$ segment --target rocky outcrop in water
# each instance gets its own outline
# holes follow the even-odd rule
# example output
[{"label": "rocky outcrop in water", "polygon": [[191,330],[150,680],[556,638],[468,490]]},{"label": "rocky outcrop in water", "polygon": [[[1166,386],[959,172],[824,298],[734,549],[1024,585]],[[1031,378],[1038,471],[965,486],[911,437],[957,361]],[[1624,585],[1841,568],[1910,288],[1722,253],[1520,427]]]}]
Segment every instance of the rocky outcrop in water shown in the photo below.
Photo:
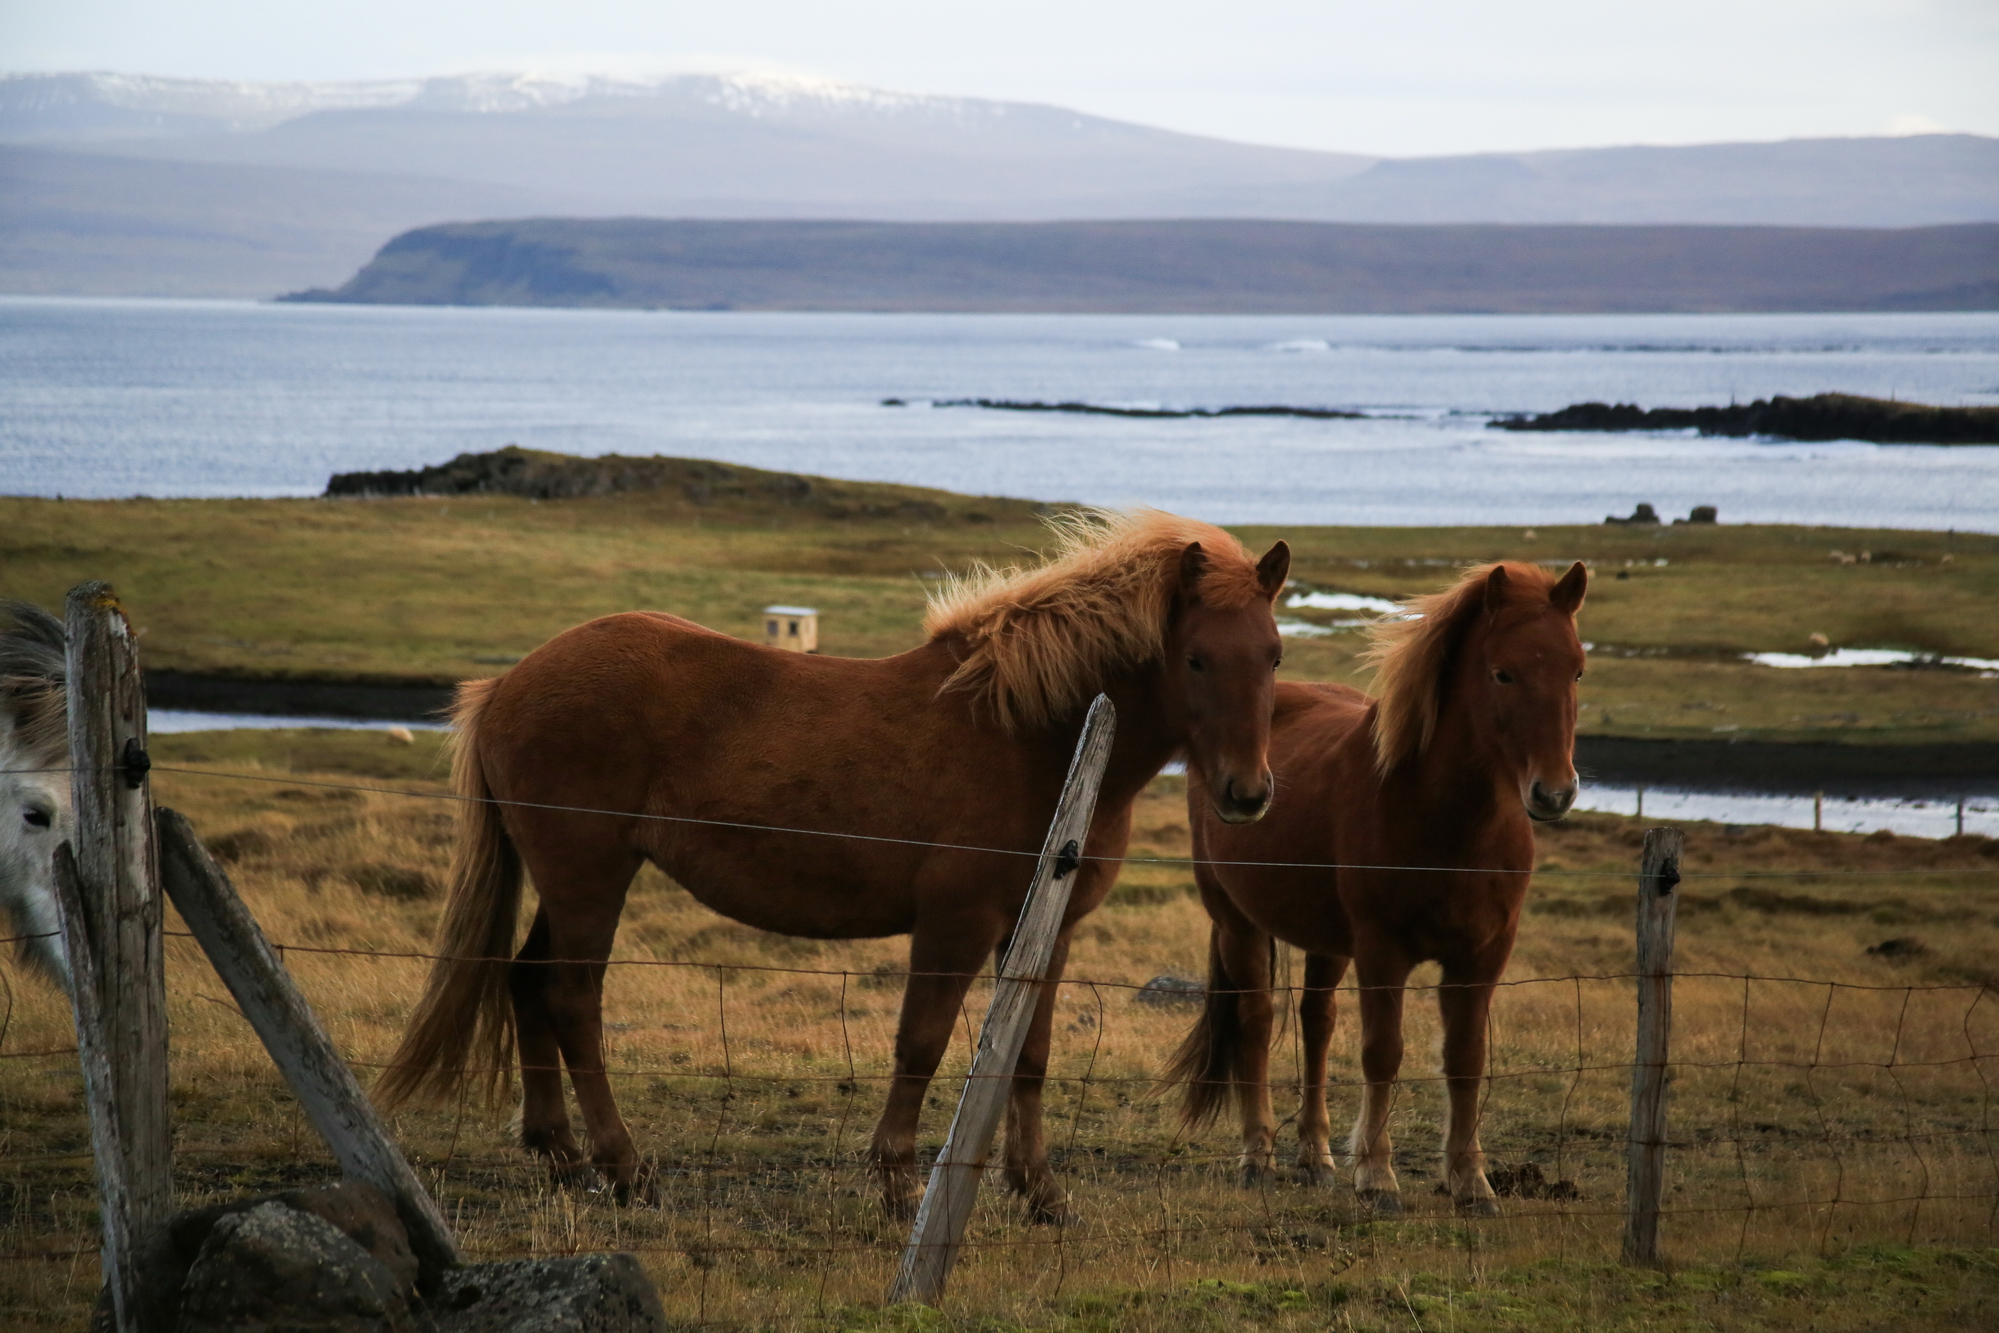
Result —
[{"label": "rocky outcrop in water", "polygon": [[[896,519],[909,522],[939,522],[954,516],[945,505],[909,488],[837,481],[696,459],[607,455],[593,459],[508,446],[492,452],[460,455],[446,463],[417,469],[342,473],[331,477],[324,495],[331,497],[455,496],[501,494],[540,500],[570,499],[628,493],[671,492],[695,506],[734,502],[801,508],[832,518]],[[992,521],[992,514],[981,508],[961,511],[956,516],[968,522]],[[992,501],[992,505],[1014,505],[1020,502]]]},{"label": "rocky outcrop in water", "polygon": [[1578,403],[1551,413],[1504,418],[1490,422],[1491,428],[1520,431],[1576,431],[1613,432],[1694,429],[1707,436],[1767,436],[1804,441],[1859,440],[1879,443],[1957,445],[1999,444],[1999,407],[1943,407],[1832,393],[1803,398],[1779,396],[1741,406],[1643,409],[1633,404]]}]

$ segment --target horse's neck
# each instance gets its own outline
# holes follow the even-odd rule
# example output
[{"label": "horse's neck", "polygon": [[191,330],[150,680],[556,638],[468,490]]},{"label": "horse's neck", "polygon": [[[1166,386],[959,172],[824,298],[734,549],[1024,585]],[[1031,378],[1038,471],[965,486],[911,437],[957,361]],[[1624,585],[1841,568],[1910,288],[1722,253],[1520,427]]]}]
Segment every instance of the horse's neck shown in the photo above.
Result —
[{"label": "horse's neck", "polygon": [[1103,691],[1116,709],[1116,737],[1099,800],[1129,801],[1186,745],[1185,733],[1169,724],[1160,703],[1159,667],[1153,666],[1122,672],[1105,684]]}]

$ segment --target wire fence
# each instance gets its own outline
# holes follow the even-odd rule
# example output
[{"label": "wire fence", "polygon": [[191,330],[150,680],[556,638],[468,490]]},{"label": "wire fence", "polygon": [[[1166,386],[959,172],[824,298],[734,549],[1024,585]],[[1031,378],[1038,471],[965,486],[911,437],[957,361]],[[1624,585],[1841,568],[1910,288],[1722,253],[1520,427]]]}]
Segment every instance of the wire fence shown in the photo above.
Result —
[{"label": "wire fence", "polygon": [[[649,1157],[653,1209],[616,1211],[601,1194],[553,1189],[470,1103],[402,1120],[405,1138],[479,1258],[567,1252],[604,1236],[671,1269],[697,1323],[721,1321],[730,1264],[766,1273],[817,1272],[822,1303],[836,1274],[866,1255],[890,1265],[904,1234],[874,1213],[860,1142],[892,1077],[890,1015],[908,969],[797,965],[783,960],[613,957],[607,1017],[672,1015],[669,1023],[610,1022],[606,1061]],[[1898,985],[1731,969],[1677,972],[1667,1220],[1669,1243],[1740,1258],[1759,1247],[1825,1250],[1849,1237],[1989,1237],[1999,1225],[1999,997],[1985,981]],[[1277,1175],[1240,1188],[1234,1124],[1189,1135],[1157,1080],[1163,1052],[1189,1027],[1201,997],[1121,976],[1065,976],[1056,1001],[1057,1054],[1047,1074],[1052,1157],[1089,1221],[1036,1228],[999,1200],[984,1204],[965,1245],[1002,1268],[1031,1256],[1063,1282],[1096,1263],[1142,1255],[1159,1272],[1224,1263],[1338,1266],[1359,1232],[1392,1224],[1340,1189],[1304,1189]],[[1575,1240],[1620,1220],[1636,972],[1614,969],[1501,980],[1481,1093],[1484,1146],[1508,1225]],[[275,937],[274,943],[358,1068],[374,1070],[434,953]],[[177,1078],[197,1080],[230,1063],[243,1035],[218,1026],[236,1006],[215,996],[191,942],[168,949]],[[293,1113],[282,1144],[269,1116],[229,1134],[182,1127],[183,1190],[204,1188],[204,1160],[281,1162],[308,1172],[314,1157]],[[1392,1123],[1400,1136],[1442,1126],[1445,1078],[1427,1067],[1438,1024],[1426,1007],[1410,1007],[1411,1057],[1399,1081]],[[79,1185],[54,1167],[89,1162],[89,1150],[17,1134],[7,1160],[17,1211]],[[76,1048],[47,1042],[13,1043],[19,986],[0,971],[0,1078],[60,1074],[74,1065]],[[1295,1100],[1303,1066],[1295,1010],[1303,992],[1287,952],[1274,989],[1280,1014],[1272,1092]],[[1411,1226],[1454,1225],[1449,1198],[1431,1200],[1438,1154],[1427,1136],[1419,1149],[1396,1148]],[[436,791],[158,765],[153,772],[452,802],[474,799]],[[1335,1046],[1332,1095],[1353,1110],[1361,1078],[1351,1039]],[[79,1260],[94,1246],[11,1246],[5,1260]],[[627,812],[596,812],[813,837],[862,836]],[[945,1105],[965,1079],[962,1058],[946,1061],[930,1099]],[[1035,851],[872,837],[867,839],[1022,858]],[[987,972],[964,1003],[959,1024],[970,1048]],[[1714,872],[1728,878],[1837,875],[1817,868]],[[1540,877],[1625,879],[1631,871],[1541,870]],[[1999,874],[1986,866],[1922,869],[1923,876]],[[1353,1006],[1364,988],[1352,981],[1335,988],[1338,1005]],[[1143,857],[1125,863],[1193,866],[1193,857]],[[1434,999],[1442,984],[1406,988]]]}]

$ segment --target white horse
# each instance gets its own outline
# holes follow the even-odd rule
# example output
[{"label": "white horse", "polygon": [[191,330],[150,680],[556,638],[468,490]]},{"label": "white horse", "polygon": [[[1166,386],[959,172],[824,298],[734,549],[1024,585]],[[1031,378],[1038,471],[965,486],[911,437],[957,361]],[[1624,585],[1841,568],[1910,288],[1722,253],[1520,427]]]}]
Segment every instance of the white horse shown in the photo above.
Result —
[{"label": "white horse", "polygon": [[74,819],[66,733],[65,634],[62,623],[31,604],[0,600],[0,913],[11,926],[4,933],[19,937],[19,955],[28,966],[69,989],[70,976],[54,882],[54,848],[73,835]]}]

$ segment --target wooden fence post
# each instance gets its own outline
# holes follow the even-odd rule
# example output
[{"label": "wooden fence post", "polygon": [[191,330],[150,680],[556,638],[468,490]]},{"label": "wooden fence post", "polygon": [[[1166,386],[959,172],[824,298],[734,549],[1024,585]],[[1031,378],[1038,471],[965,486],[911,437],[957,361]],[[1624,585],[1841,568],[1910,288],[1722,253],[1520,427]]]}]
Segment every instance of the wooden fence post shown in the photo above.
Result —
[{"label": "wooden fence post", "polygon": [[376,1111],[341,1058],[249,912],[184,817],[168,808],[157,812],[164,884],[173,902],[347,1176],[374,1186],[393,1200],[427,1278],[460,1262],[454,1239],[436,1205],[391,1138]]},{"label": "wooden fence post", "polygon": [[1666,1098],[1670,1040],[1675,913],[1684,835],[1679,829],[1655,828],[1645,834],[1638,887],[1637,926],[1638,1015],[1627,1148],[1626,1223],[1622,1250],[1627,1260],[1645,1263],[1657,1262],[1666,1132]]},{"label": "wooden fence post", "polygon": [[137,1329],[141,1315],[135,1250],[146,1248],[172,1209],[171,1142],[167,1108],[167,1036],[163,971],[162,918],[148,774],[146,707],[133,634],[109,584],[92,582],[73,588],[66,600],[66,697],[75,819],[74,855],[59,858],[64,940],[75,980],[73,1005],[96,1159],[104,1237],[102,1265],[119,1330]]},{"label": "wooden fence post", "polygon": [[1115,732],[1115,710],[1107,697],[1099,695],[1090,708],[1055,814],[1004,962],[1001,966],[967,1081],[943,1149],[936,1161],[888,1299],[933,1303],[941,1295],[958,1253],[995,1132],[1009,1096],[1012,1078],[1068,902]]}]

